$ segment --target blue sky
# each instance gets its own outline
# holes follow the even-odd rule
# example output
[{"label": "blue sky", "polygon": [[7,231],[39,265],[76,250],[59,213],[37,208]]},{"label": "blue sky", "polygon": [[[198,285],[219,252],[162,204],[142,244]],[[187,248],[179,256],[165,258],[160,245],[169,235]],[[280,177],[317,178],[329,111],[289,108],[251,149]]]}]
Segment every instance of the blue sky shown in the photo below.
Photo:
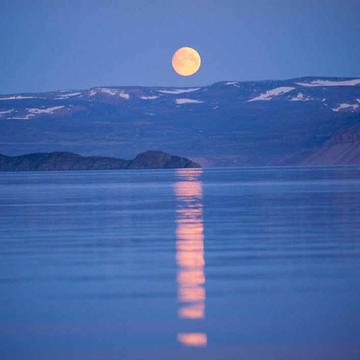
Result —
[{"label": "blue sky", "polygon": [[[281,79],[308,75],[325,76],[360,76],[360,1],[356,0],[143,0],[82,0],[0,0],[0,79],[0,93],[86,88],[101,85],[150,85],[189,86],[204,85],[223,80]],[[203,61],[201,69],[194,77],[182,78],[175,74],[171,67],[171,55],[177,48],[186,45],[198,49]]]}]

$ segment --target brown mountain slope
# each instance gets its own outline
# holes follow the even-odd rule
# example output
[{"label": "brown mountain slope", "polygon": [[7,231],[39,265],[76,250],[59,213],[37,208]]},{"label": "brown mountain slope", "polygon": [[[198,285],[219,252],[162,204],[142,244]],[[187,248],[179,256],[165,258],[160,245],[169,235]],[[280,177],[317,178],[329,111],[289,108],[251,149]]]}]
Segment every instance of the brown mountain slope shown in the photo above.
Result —
[{"label": "brown mountain slope", "polygon": [[349,165],[360,164],[360,129],[354,129],[346,130],[332,137],[324,146],[301,162],[302,165]]}]

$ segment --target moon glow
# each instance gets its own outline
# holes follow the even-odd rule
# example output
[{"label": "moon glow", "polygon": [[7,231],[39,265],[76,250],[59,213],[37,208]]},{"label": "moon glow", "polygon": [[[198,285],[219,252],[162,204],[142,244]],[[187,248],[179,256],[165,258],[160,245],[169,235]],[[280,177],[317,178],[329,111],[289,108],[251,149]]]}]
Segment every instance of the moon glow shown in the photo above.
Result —
[{"label": "moon glow", "polygon": [[177,50],[174,54],[172,58],[172,66],[176,73],[182,76],[190,76],[194,74],[199,70],[201,63],[201,58],[199,53],[194,49],[190,47],[182,47]]}]

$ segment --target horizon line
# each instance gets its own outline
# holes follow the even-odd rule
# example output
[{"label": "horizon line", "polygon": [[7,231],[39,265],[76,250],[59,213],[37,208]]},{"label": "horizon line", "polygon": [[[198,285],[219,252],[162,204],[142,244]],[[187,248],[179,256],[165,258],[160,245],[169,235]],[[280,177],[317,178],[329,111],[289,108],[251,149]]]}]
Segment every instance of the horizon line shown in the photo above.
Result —
[{"label": "horizon line", "polygon": [[94,89],[99,88],[172,88],[176,89],[193,88],[202,88],[212,86],[216,84],[229,82],[244,83],[262,82],[281,81],[290,81],[304,79],[326,79],[345,80],[349,80],[360,79],[360,75],[358,76],[325,76],[307,75],[303,75],[305,76],[286,78],[272,78],[257,80],[236,80],[232,79],[228,80],[221,80],[217,81],[204,85],[179,86],[167,85],[99,85],[81,88],[63,88],[57,89],[36,91],[8,92],[6,93],[0,92],[0,96],[6,95],[27,94],[33,94],[57,92],[76,91],[81,91]]}]

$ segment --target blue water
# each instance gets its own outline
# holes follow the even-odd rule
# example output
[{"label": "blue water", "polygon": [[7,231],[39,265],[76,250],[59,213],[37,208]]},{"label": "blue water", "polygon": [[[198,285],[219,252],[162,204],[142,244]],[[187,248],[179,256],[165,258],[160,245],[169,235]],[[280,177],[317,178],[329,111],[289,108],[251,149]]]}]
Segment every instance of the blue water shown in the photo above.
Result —
[{"label": "blue water", "polygon": [[175,359],[200,360],[255,359],[360,360],[360,168],[335,167],[331,168],[271,168],[129,171],[0,173],[0,360],[92,359],[111,360]]}]

